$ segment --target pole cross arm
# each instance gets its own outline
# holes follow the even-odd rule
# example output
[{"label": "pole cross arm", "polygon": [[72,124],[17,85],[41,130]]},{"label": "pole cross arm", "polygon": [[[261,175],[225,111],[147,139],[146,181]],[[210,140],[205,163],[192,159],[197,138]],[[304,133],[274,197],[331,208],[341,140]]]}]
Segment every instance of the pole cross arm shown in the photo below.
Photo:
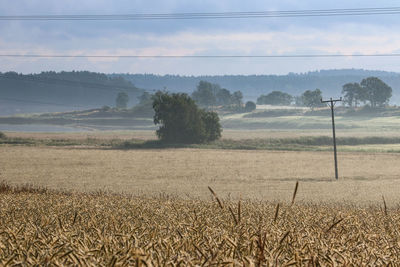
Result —
[{"label": "pole cross arm", "polygon": [[321,103],[330,103],[342,101],[342,97],[339,98],[341,99],[334,99],[330,98],[330,100],[326,100],[324,101],[321,97]]}]

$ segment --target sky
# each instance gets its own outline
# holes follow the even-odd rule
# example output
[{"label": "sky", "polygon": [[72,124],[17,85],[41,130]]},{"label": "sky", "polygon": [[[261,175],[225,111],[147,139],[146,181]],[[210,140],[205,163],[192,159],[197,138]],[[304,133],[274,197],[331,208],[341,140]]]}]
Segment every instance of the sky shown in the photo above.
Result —
[{"label": "sky", "polygon": [[[400,53],[400,14],[390,15],[277,18],[186,20],[114,21],[0,21],[0,54],[94,55],[285,55],[308,54],[377,54]],[[14,58],[0,57],[0,72],[15,71],[21,73],[35,73],[52,70],[57,71],[85,70],[109,73],[141,73],[195,75],[220,75],[239,74],[248,75],[300,73],[325,69],[336,69],[351,68],[400,72],[399,57],[374,57],[362,58],[352,57],[330,58],[121,58]],[[13,15],[39,15],[130,14],[200,12],[274,11],[348,8],[393,7],[400,6],[400,1],[350,1],[338,0],[334,1],[264,0],[245,1],[233,0],[204,0],[200,1],[176,0],[68,0],[61,1],[51,0],[1,0],[0,5],[0,16]]]}]

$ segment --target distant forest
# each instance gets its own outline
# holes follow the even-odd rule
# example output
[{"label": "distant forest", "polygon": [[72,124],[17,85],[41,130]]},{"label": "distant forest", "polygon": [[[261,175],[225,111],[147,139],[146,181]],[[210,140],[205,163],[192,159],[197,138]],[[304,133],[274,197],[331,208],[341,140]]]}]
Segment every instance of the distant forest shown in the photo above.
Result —
[{"label": "distant forest", "polygon": [[137,88],[130,82],[119,76],[115,76],[111,77],[105,74],[84,71],[60,72],[55,72],[51,71],[38,74],[23,75],[13,72],[0,73],[0,115],[9,115],[18,113],[47,112],[78,110],[101,107],[106,105],[111,106],[115,106],[115,101],[119,92],[126,92],[130,99],[129,105],[133,106],[138,101],[137,97],[143,93],[143,90]]},{"label": "distant forest", "polygon": [[290,73],[287,75],[234,75],[212,76],[190,76],[168,75],[138,74],[114,74],[110,76],[121,76],[130,81],[137,86],[149,90],[161,90],[165,88],[169,91],[174,92],[184,92],[191,93],[195,90],[198,83],[202,80],[218,84],[222,87],[232,91],[236,91],[240,90],[243,94],[245,100],[250,100],[255,101],[260,95],[275,91],[282,91],[295,96],[300,95],[306,90],[312,90],[319,88],[322,92],[324,97],[340,97],[343,84],[351,82],[358,82],[367,77],[374,76],[379,78],[393,88],[393,96],[390,103],[400,103],[400,73],[380,71],[373,71],[354,69],[342,69],[340,70],[324,70],[299,74]]},{"label": "distant forest", "polygon": [[242,91],[244,101],[250,100],[255,101],[261,95],[265,95],[273,91],[282,91],[297,97],[307,90],[321,89],[323,97],[340,97],[343,85],[350,82],[358,82],[367,77],[374,76],[379,78],[393,88],[391,104],[400,104],[400,74],[391,72],[348,69],[349,70],[326,70],[297,74],[291,73],[287,75],[235,75],[213,76],[193,76],[138,74],[105,74],[86,71],[56,72],[52,71],[26,75],[13,72],[0,73],[0,116],[22,113],[36,113],[79,110],[108,106],[115,107],[117,94],[124,91],[129,96],[128,108],[138,103],[138,97],[142,95],[144,90],[152,93],[157,90],[165,89],[170,92],[184,92],[192,94],[201,80],[217,84],[231,92]]}]

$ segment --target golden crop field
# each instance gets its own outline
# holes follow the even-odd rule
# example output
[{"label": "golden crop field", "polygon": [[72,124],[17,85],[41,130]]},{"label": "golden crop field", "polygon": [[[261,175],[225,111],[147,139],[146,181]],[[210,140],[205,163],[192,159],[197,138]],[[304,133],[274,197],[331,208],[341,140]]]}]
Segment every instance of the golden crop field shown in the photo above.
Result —
[{"label": "golden crop field", "polygon": [[[173,149],[116,149],[109,146],[83,145],[49,146],[50,145],[0,145],[0,266],[267,266],[396,266],[400,260],[400,236],[398,231],[400,224],[400,184],[398,180],[400,153],[339,152],[339,181],[333,180],[333,152],[321,151],[284,151],[177,148]],[[61,138],[79,140],[87,138],[82,134],[41,134],[26,136],[15,134],[14,137],[48,139]],[[124,139],[125,133],[102,133],[102,135],[88,138]],[[230,131],[231,137],[240,139],[242,132]],[[378,149],[392,144],[370,145]],[[153,138],[142,133],[143,140]],[[260,131],[253,134],[266,134]]]},{"label": "golden crop field", "polygon": [[295,194],[286,196],[288,201],[278,203],[262,201],[229,201],[218,198],[216,193],[213,200],[185,199],[167,196],[153,197],[137,197],[98,193],[70,193],[24,188],[11,188],[6,184],[1,184],[0,191],[0,266],[225,266],[396,266],[400,260],[400,243],[399,236],[400,209],[396,208],[379,208],[379,206],[361,207],[354,205],[296,203]]},{"label": "golden crop field", "polygon": [[242,150],[196,149],[146,149],[124,150],[75,147],[23,146],[2,145],[0,149],[0,179],[15,185],[28,184],[56,189],[90,192],[101,190],[105,191],[152,195],[167,194],[182,197],[209,197],[207,186],[212,186],[223,197],[237,198],[241,196],[247,199],[270,200],[280,200],[292,191],[293,183],[298,180],[302,183],[298,199],[308,201],[345,202],[364,204],[380,202],[383,194],[390,204],[400,202],[400,184],[398,179],[400,171],[400,153],[364,153],[342,152],[338,154],[340,181],[334,181],[333,156],[332,152]]}]

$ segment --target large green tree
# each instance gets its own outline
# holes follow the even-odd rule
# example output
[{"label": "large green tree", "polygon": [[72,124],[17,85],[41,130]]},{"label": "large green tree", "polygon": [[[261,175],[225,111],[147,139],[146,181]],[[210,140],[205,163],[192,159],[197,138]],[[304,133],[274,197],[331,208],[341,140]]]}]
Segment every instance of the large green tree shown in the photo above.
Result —
[{"label": "large green tree", "polygon": [[153,96],[154,120],[155,125],[160,124],[160,128],[155,132],[160,140],[167,143],[200,143],[208,141],[212,141],[220,138],[222,130],[219,121],[218,115],[214,112],[205,111],[198,108],[194,100],[184,93],[175,93],[171,94],[159,91]]},{"label": "large green tree", "polygon": [[322,94],[321,90],[317,89],[314,90],[308,90],[303,93],[301,97],[302,99],[302,103],[306,106],[312,108],[310,109],[314,109],[316,107],[320,107],[325,105],[322,102],[321,104]]},{"label": "large green tree", "polygon": [[361,87],[359,83],[346,83],[342,88],[342,93],[344,97],[344,103],[351,107],[357,107],[357,106],[359,102],[364,100],[365,98],[365,88]]},{"label": "large green tree", "polygon": [[363,100],[369,101],[372,108],[373,107],[382,106],[386,105],[389,101],[392,95],[392,88],[385,83],[383,81],[376,77],[369,77],[364,79],[363,79],[360,84],[365,92],[364,98]]}]

